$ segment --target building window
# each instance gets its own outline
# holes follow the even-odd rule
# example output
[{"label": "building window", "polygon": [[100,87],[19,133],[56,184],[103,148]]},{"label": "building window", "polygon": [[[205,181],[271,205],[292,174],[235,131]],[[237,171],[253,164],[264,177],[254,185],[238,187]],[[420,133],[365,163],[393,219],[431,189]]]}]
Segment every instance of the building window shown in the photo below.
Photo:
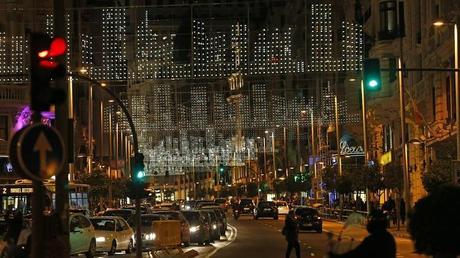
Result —
[{"label": "building window", "polygon": [[0,115],[0,140],[4,140],[7,141],[8,139],[9,131],[8,120],[8,116],[6,115]]},{"label": "building window", "polygon": [[388,39],[392,39],[396,37],[398,33],[397,27],[397,5],[396,1],[384,1],[380,3],[380,26],[379,39],[383,40]]}]

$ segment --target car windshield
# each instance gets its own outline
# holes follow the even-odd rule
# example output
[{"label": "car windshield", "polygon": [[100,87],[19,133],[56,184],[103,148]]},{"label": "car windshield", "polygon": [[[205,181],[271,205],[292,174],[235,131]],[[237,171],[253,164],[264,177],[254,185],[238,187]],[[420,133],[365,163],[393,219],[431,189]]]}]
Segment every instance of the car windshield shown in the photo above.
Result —
[{"label": "car windshield", "polygon": [[166,219],[163,216],[159,215],[150,215],[148,216],[142,216],[141,219],[141,225],[145,227],[149,227],[152,226],[152,222],[155,221]]},{"label": "car windshield", "polygon": [[318,212],[316,210],[308,208],[299,208],[301,209],[296,209],[295,213],[296,215],[305,216],[311,216],[318,215]]},{"label": "car windshield", "polygon": [[90,220],[96,231],[97,230],[110,231],[114,231],[115,229],[115,221],[112,219],[103,219],[95,218]]},{"label": "car windshield", "polygon": [[124,218],[126,220],[130,219],[130,218],[133,214],[131,210],[109,210],[103,213],[105,214],[103,215],[108,216],[118,216]]},{"label": "car windshield", "polygon": [[183,214],[187,220],[189,222],[195,224],[199,223],[199,213],[197,212],[183,212]]},{"label": "car windshield", "polygon": [[240,201],[240,205],[252,205],[253,203],[251,199],[243,199]]},{"label": "car windshield", "polygon": [[273,207],[276,205],[272,202],[260,202],[259,205],[259,207]]}]

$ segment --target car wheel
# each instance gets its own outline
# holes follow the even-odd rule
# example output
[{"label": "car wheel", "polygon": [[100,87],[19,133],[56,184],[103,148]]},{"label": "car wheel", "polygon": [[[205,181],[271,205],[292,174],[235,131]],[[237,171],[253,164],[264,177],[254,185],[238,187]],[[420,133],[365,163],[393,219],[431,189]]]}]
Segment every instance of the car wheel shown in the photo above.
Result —
[{"label": "car wheel", "polygon": [[322,227],[321,227],[316,230],[318,233],[322,233]]},{"label": "car wheel", "polygon": [[116,251],[116,247],[117,245],[115,240],[113,240],[112,243],[111,248],[108,252],[108,255],[114,255]]},{"label": "car wheel", "polygon": [[133,251],[134,247],[133,241],[131,238],[128,245],[128,248],[125,250],[126,254],[129,254]]},{"label": "car wheel", "polygon": [[86,252],[86,257],[89,258],[93,258],[95,256],[96,252],[96,243],[95,239],[92,239],[90,244],[88,252]]},{"label": "car wheel", "polygon": [[274,220],[278,220],[278,216],[274,216],[273,218]]}]

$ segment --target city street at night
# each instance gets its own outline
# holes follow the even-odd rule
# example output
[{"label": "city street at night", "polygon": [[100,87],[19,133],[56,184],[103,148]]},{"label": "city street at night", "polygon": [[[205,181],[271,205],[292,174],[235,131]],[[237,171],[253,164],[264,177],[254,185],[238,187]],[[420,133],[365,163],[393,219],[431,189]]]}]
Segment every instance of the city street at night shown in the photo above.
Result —
[{"label": "city street at night", "polygon": [[460,0],[0,0],[0,258],[302,258],[309,257],[342,258],[460,258],[460,63],[459,48]]}]

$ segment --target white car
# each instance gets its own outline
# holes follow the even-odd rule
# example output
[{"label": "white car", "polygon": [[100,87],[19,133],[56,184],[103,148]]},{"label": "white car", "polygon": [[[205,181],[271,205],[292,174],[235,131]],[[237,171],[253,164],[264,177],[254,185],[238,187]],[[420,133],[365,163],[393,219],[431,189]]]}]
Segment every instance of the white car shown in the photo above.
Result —
[{"label": "white car", "polygon": [[280,201],[276,202],[276,205],[278,209],[278,214],[282,215],[286,215],[288,214],[290,209],[287,203],[288,202],[283,201]]},{"label": "white car", "polygon": [[96,250],[96,242],[95,231],[89,219],[83,215],[78,213],[72,213],[69,218],[70,240],[70,251],[71,255],[80,254],[86,254],[86,258],[91,258],[95,256]]},{"label": "white car", "polygon": [[123,218],[119,217],[111,216],[103,216],[99,217],[95,217],[89,218],[95,230],[96,242],[96,252],[108,252],[109,255],[113,255],[117,251],[124,251],[127,253],[131,253],[134,247],[134,231]]}]

